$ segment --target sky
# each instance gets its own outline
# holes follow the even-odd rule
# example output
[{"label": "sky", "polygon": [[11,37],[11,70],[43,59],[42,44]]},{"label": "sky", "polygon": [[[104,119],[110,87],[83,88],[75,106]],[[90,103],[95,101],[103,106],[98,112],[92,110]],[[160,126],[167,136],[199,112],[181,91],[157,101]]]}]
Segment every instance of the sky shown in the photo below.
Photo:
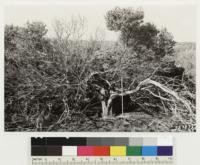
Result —
[{"label": "sky", "polygon": [[[14,5],[6,6],[4,14],[5,18],[5,24],[11,24],[23,26],[28,20],[29,22],[36,21],[40,21],[44,22],[47,26],[48,30],[48,36],[54,36],[53,24],[55,19],[59,19],[70,20],[72,16],[76,16],[80,15],[85,17],[87,21],[87,31],[85,37],[88,38],[95,33],[97,28],[105,30],[105,40],[116,40],[119,34],[118,33],[107,30],[105,20],[105,15],[107,11],[112,9],[116,7],[116,5],[97,5],[93,4],[89,5],[84,4],[80,5]],[[166,27],[168,31],[172,33],[174,38],[177,42],[196,42],[196,10],[195,6],[191,5],[148,5],[138,6],[130,4],[131,5],[121,5],[118,7],[131,7],[135,8],[141,7],[144,11],[144,21],[153,23],[159,28]]]}]

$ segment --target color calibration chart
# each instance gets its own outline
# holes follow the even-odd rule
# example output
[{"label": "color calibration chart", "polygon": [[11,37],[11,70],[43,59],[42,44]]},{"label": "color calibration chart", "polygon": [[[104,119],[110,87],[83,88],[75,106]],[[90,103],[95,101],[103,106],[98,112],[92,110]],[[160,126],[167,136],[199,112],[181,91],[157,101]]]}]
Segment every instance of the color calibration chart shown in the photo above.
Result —
[{"label": "color calibration chart", "polygon": [[124,138],[103,137],[97,138],[75,137],[68,138],[62,137],[46,137],[42,138],[31,138],[31,161],[32,165],[133,165],[170,165],[174,165],[174,139],[171,137],[140,137]]}]

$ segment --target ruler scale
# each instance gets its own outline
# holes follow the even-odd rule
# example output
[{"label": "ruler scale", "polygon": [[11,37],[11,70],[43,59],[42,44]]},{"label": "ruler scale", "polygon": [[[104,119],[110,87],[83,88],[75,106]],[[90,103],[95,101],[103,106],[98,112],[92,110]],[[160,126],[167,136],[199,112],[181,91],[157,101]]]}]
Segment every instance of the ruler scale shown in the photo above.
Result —
[{"label": "ruler scale", "polygon": [[110,165],[115,164],[119,165],[122,164],[126,165],[133,164],[160,164],[165,165],[173,164],[173,159],[169,157],[164,157],[157,159],[159,158],[151,157],[146,158],[134,157],[135,158],[127,157],[114,157],[110,158],[106,157],[83,157],[79,158],[71,157],[57,157],[53,158],[45,157],[39,158],[33,157],[32,160],[32,165],[53,165],[51,164],[58,165],[65,165],[84,164],[92,164],[90,165],[100,164],[105,165],[103,164]]},{"label": "ruler scale", "polygon": [[63,138],[51,137],[47,137],[43,138],[31,138],[31,164],[34,165],[132,165],[174,165],[174,147],[173,138],[169,137],[157,138],[148,137],[142,138],[138,137],[132,138],[84,138],[86,137],[78,138],[69,138],[61,137]]}]

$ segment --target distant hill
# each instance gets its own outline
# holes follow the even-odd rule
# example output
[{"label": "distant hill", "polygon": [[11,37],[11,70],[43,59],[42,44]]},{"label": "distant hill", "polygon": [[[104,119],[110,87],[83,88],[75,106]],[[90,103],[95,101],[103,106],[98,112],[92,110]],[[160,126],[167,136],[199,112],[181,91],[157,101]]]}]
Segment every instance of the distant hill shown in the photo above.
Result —
[{"label": "distant hill", "polygon": [[176,64],[185,68],[185,73],[190,76],[194,79],[195,79],[196,71],[196,43],[192,42],[180,42],[176,44],[175,49],[175,58]]}]

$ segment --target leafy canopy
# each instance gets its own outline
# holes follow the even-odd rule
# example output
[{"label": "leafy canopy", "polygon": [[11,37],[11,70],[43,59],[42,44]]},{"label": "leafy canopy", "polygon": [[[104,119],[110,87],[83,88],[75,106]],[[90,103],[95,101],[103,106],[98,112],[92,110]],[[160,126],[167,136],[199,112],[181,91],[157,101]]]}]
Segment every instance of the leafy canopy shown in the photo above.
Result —
[{"label": "leafy canopy", "polygon": [[174,53],[173,48],[175,43],[173,39],[173,37],[166,29],[160,30],[158,30],[156,26],[152,23],[148,22],[145,23],[143,19],[144,19],[144,12],[140,9],[135,10],[132,8],[121,8],[117,7],[112,10],[108,11],[105,17],[108,29],[116,32],[120,32],[120,39],[124,45],[125,46],[132,49],[135,52],[139,54],[144,51],[145,48],[148,53],[148,51],[152,51],[154,55],[155,58],[161,58],[165,56],[166,54],[171,55]]}]

